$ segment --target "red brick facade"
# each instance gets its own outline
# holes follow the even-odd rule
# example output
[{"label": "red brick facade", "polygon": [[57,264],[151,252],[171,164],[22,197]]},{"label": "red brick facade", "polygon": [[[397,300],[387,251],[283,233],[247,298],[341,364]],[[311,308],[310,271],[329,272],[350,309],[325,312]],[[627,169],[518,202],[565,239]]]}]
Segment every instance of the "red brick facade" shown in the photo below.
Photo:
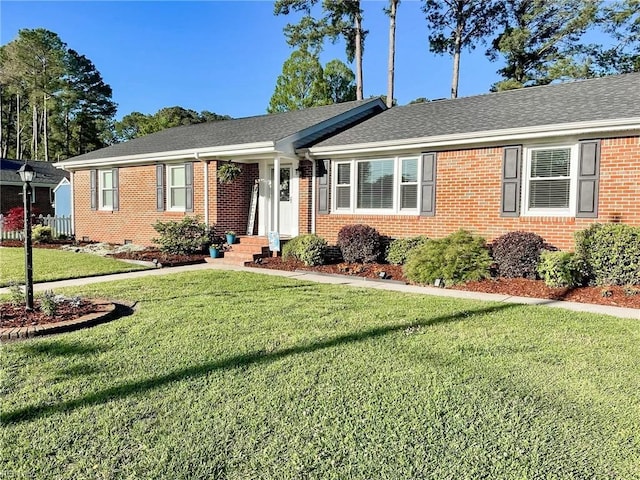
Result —
[{"label": "red brick facade", "polygon": [[[133,166],[119,168],[119,207],[117,211],[91,209],[90,170],[77,171],[73,173],[75,234],[78,239],[87,238],[91,240],[122,244],[126,240],[131,240],[134,244],[150,245],[157,234],[152,225],[158,221],[179,220],[187,215],[199,215],[203,221],[205,217],[204,204],[204,175],[205,167],[203,162],[194,162],[193,167],[194,186],[193,198],[194,212],[157,211],[156,184],[156,165]],[[217,231],[234,230],[240,234],[245,234],[249,205],[249,193],[254,181],[258,176],[258,164],[243,164],[243,173],[234,183],[226,185],[219,185],[216,179],[217,162],[211,161],[208,167],[209,200],[208,211],[210,225],[216,225]]]},{"label": "red brick facade", "polygon": [[[509,231],[522,230],[538,233],[549,243],[561,249],[572,250],[574,243],[573,234],[595,222],[620,222],[640,226],[640,137],[632,137],[603,139],[601,145],[598,219],[555,217],[526,217],[508,218],[500,216],[501,175],[503,148],[499,147],[437,152],[436,213],[434,217],[381,215],[316,215],[316,232],[330,243],[335,243],[338,231],[346,224],[362,223],[375,227],[381,234],[396,238],[422,234],[436,238],[445,236],[461,228],[467,229],[483,236],[489,241]],[[303,198],[307,193],[301,191],[301,206]],[[301,213],[301,219],[307,217]]]}]

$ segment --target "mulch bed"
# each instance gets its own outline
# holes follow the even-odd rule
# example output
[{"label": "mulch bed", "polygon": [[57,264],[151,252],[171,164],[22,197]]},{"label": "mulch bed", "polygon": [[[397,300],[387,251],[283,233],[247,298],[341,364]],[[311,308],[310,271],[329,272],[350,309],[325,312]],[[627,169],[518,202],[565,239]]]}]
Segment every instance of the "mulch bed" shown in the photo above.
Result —
[{"label": "mulch bed", "polygon": [[38,300],[34,301],[34,310],[30,311],[25,310],[24,304],[16,305],[10,302],[0,303],[0,309],[2,313],[0,320],[0,328],[24,327],[38,325],[51,324],[74,319],[98,311],[94,303],[87,299],[82,299],[77,306],[70,300],[65,300],[57,304],[56,312],[55,316],[48,316],[40,310],[40,303]]},{"label": "mulch bed", "polygon": [[144,261],[152,262],[156,260],[163,266],[176,266],[200,263],[204,263],[208,254],[177,255],[164,253],[157,249],[151,248],[147,248],[143,250],[110,254],[109,256],[113,258],[129,260]]},{"label": "mulch bed", "polygon": [[[33,243],[33,248],[54,249],[58,249],[64,245],[72,245],[74,241],[68,240],[51,240],[50,242],[44,243]],[[0,241],[0,246],[5,247],[14,247],[18,248],[20,247],[24,247],[24,242],[20,240],[9,240],[5,239]]]},{"label": "mulch bed", "polygon": [[[640,309],[640,285],[633,287],[610,286],[599,287],[553,288],[547,286],[542,280],[514,279],[498,278],[469,283],[448,288],[461,290],[517,296],[578,302]],[[268,268],[288,271],[303,270],[332,274],[353,275],[372,279],[380,277],[380,273],[384,272],[386,278],[411,283],[404,275],[402,267],[385,264],[360,264],[338,263],[313,267],[309,267],[298,261],[282,261],[281,257],[264,258],[262,263],[251,265],[258,268]]]}]

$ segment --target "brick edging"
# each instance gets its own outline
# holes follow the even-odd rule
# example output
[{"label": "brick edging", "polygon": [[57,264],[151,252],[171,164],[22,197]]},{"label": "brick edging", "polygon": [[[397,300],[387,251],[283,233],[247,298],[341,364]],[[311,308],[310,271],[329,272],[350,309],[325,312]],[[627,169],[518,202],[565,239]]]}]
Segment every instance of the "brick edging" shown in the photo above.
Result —
[{"label": "brick edging", "polygon": [[9,327],[0,329],[0,340],[4,342],[8,341],[21,340],[38,336],[46,335],[71,331],[99,324],[115,318],[114,314],[118,306],[115,302],[105,299],[92,299],[96,311],[72,320],[67,320],[55,323],[46,324],[21,327]]}]

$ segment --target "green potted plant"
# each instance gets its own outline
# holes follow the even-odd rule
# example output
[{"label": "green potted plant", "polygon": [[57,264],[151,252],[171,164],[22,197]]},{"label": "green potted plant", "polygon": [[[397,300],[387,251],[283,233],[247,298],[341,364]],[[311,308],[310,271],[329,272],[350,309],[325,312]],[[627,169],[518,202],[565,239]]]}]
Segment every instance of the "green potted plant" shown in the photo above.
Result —
[{"label": "green potted plant", "polygon": [[225,232],[227,244],[232,245],[234,242],[235,244],[236,236],[236,232],[231,230]]},{"label": "green potted plant", "polygon": [[225,249],[225,240],[222,236],[215,233],[215,225],[209,228],[208,234],[209,246],[209,251],[211,258],[218,258],[222,256]]},{"label": "green potted plant", "polygon": [[237,164],[230,161],[223,164],[218,168],[217,174],[218,180],[220,184],[228,184],[233,182],[242,172],[241,167]]}]

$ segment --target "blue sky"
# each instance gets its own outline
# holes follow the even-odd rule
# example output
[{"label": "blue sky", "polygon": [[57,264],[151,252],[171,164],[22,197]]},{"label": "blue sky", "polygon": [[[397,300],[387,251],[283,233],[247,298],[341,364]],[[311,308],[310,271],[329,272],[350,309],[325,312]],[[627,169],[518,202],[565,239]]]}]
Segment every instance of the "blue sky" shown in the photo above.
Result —
[{"label": "blue sky", "polygon": [[[81,1],[63,2],[53,1],[43,2],[2,0],[0,7],[0,40],[3,45],[16,38],[19,29],[42,27],[57,33],[68,46],[91,59],[113,90],[113,100],[118,103],[118,118],[134,111],[150,114],[163,107],[178,105],[198,111],[206,110],[238,117],[264,114],[284,62],[292,51],[285,41],[282,28],[296,17],[273,16],[273,1],[219,1],[175,2],[161,1],[131,2]],[[441,98],[449,96],[452,60],[447,56],[435,56],[429,52],[426,24],[418,1],[403,0],[398,11],[395,97],[401,105],[418,97]],[[364,1],[364,27],[370,31],[365,44],[364,65],[364,97],[386,94],[388,18],[382,11],[387,1]],[[485,93],[498,78],[495,72],[501,66],[486,59],[482,45],[474,52],[463,52],[459,96]],[[328,46],[320,57],[324,64],[335,57],[345,61],[344,43]]]}]

